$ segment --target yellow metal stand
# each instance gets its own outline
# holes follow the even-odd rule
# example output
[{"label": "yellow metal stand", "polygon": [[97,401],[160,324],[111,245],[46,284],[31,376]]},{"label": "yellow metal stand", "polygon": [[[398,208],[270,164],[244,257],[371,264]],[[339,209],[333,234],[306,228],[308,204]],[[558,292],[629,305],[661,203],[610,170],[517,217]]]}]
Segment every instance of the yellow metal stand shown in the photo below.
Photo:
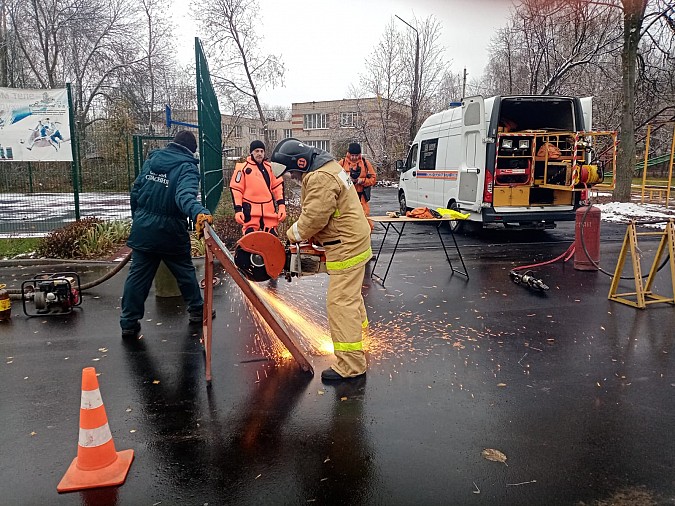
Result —
[{"label": "yellow metal stand", "polygon": [[[612,281],[608,298],[612,300],[638,308],[645,309],[647,304],[662,303],[675,304],[675,221],[670,220],[663,231],[655,232],[637,232],[635,222],[630,223],[627,230]],[[648,276],[644,285],[641,271],[640,252],[637,243],[638,236],[658,236],[662,236]],[[666,297],[652,293],[652,285],[664,252],[669,255],[669,261],[671,284],[674,296]],[[631,257],[635,286],[635,292],[617,293],[618,285],[629,250]],[[625,298],[629,296],[636,300]]]}]

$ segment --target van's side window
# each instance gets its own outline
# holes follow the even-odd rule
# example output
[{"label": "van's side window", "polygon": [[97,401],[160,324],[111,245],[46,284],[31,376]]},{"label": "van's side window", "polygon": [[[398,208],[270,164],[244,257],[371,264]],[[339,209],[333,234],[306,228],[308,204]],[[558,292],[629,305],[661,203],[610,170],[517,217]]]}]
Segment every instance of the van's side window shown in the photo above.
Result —
[{"label": "van's side window", "polygon": [[438,139],[431,139],[422,141],[421,146],[420,170],[435,170],[436,166],[436,156],[438,144]]},{"label": "van's side window", "polygon": [[414,144],[411,148],[408,155],[405,166],[404,171],[408,171],[409,170],[417,167],[418,144]]}]

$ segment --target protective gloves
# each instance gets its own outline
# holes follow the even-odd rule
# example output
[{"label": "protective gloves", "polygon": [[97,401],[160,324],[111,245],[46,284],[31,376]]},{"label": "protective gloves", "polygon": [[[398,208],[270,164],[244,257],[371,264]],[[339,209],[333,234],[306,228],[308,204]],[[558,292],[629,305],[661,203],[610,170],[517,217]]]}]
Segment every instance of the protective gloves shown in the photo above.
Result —
[{"label": "protective gloves", "polygon": [[296,238],[293,231],[293,227],[289,227],[287,230],[286,234],[289,241],[293,244],[300,242]]},{"label": "protective gloves", "polygon": [[242,225],[245,223],[245,219],[244,214],[243,212],[236,212],[234,216],[236,222]]},{"label": "protective gloves", "polygon": [[205,223],[213,224],[213,217],[209,214],[201,213],[197,215],[195,226],[196,233],[198,238],[202,238],[204,234]]},{"label": "protective gloves", "polygon": [[279,204],[278,217],[279,222],[283,222],[286,218],[287,214],[286,213],[286,208],[285,204]]}]

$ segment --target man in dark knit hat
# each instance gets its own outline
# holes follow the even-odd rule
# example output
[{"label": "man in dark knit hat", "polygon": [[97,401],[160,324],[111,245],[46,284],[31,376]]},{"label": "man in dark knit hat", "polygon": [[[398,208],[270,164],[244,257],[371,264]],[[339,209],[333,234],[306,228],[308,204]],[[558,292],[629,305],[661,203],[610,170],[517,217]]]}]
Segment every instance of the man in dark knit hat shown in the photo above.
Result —
[{"label": "man in dark knit hat", "polygon": [[[362,156],[362,152],[360,144],[356,142],[351,142],[348,147],[347,153],[343,159],[338,162],[349,175],[353,182],[366,217],[370,216],[370,209],[369,202],[371,195],[371,188],[376,182],[376,173],[371,163]],[[372,233],[373,227],[372,220],[368,220]]]},{"label": "man in dark knit hat", "polygon": [[278,236],[277,229],[278,223],[284,221],[286,217],[283,180],[275,176],[269,163],[265,158],[265,144],[259,140],[254,140],[250,145],[250,153],[245,162],[236,164],[230,183],[236,222],[242,225],[242,235],[257,231],[266,231]]},{"label": "man in dark knit hat", "polygon": [[208,209],[202,206],[197,198],[200,176],[197,166],[199,162],[194,155],[197,149],[196,137],[189,131],[180,131],[166,147],[151,152],[132,188],[130,199],[133,223],[127,244],[132,250],[131,266],[124,287],[120,323],[123,339],[136,339],[141,331],[140,321],[144,316],[144,305],[160,262],[163,261],[175,277],[188,309],[190,323],[201,323],[203,319],[203,299],[191,255],[191,243],[187,225],[187,217],[197,225],[198,236],[202,234],[206,223],[212,223],[212,217]]}]

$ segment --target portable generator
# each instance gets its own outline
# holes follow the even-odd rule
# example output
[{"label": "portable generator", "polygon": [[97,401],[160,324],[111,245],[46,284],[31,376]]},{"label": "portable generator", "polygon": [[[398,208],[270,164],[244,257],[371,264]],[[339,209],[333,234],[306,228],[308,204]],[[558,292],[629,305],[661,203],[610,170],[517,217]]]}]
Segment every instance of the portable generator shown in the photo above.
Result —
[{"label": "portable generator", "polygon": [[[80,278],[76,272],[62,272],[51,274],[43,274],[23,282],[21,286],[21,295],[24,313],[28,316],[52,316],[68,314],[72,313],[74,307],[80,306],[82,301]],[[26,302],[32,302],[35,310],[29,310]]]}]

